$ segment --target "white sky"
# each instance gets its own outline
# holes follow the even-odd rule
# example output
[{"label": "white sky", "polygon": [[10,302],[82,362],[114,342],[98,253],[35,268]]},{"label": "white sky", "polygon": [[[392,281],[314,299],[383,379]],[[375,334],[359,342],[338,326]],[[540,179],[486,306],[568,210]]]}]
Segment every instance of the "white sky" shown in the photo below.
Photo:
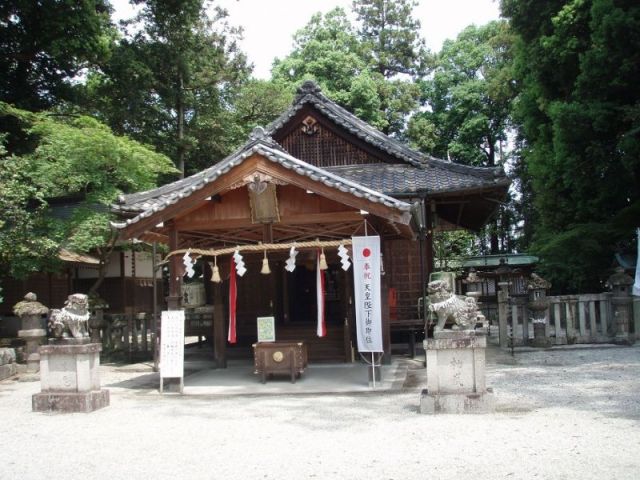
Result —
[{"label": "white sky", "polygon": [[[218,0],[214,3],[229,10],[229,21],[231,25],[244,27],[244,39],[241,43],[241,48],[247,55],[250,62],[254,64],[254,76],[265,79],[269,78],[272,62],[275,57],[284,58],[292,49],[292,37],[295,32],[306,25],[314,13],[319,12],[325,13],[337,6],[341,6],[349,13],[352,0]],[[471,24],[481,25],[499,17],[499,6],[497,0],[420,0],[419,5],[414,11],[414,17],[420,20],[422,27],[422,35],[431,50],[438,51],[445,39],[454,38],[462,29]],[[114,7],[116,20],[129,17],[133,10],[126,0],[110,0]]]}]

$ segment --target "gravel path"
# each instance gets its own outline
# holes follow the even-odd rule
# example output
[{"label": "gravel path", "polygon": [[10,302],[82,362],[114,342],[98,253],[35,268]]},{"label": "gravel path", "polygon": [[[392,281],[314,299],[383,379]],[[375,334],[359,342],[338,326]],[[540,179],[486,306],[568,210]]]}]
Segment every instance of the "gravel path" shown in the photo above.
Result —
[{"label": "gravel path", "polygon": [[419,394],[415,391],[366,395],[199,397],[160,396],[149,390],[122,388],[146,373],[102,366],[103,384],[112,390],[111,407],[90,414],[52,415],[31,412],[30,395],[39,391],[39,383],[0,382],[0,479],[310,479],[446,479],[450,478],[640,479],[640,346],[517,353],[515,359],[495,351],[489,355],[488,383],[497,392],[498,412],[487,416],[418,415]]}]

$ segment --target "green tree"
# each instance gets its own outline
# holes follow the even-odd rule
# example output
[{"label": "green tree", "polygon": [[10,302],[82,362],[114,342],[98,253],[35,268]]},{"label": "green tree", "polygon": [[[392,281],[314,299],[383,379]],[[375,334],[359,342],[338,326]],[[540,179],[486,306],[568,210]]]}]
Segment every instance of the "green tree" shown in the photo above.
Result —
[{"label": "green tree", "polygon": [[600,290],[615,251],[632,242],[634,227],[640,224],[640,93],[637,87],[640,69],[640,4],[630,0],[502,0],[502,12],[510,21],[519,38],[516,57],[517,78],[523,88],[518,104],[518,113],[521,124],[523,174],[534,204],[532,250],[541,256],[544,273],[558,289],[570,291]]},{"label": "green tree", "polygon": [[[382,68],[370,44],[373,33],[369,28],[366,38],[352,25],[343,9],[337,8],[324,15],[316,13],[305,27],[294,34],[294,49],[284,60],[276,59],[272,72],[274,80],[296,85],[310,78],[318,82],[326,95],[364,120],[386,133],[400,135],[405,131],[407,118],[418,106],[419,88],[412,82],[395,74],[390,68]],[[389,62],[394,61],[394,65],[401,65],[404,60],[385,56]],[[393,28],[388,25],[386,30],[404,28],[404,26],[394,24]]]},{"label": "green tree", "polygon": [[[431,155],[470,165],[495,167],[504,164],[506,159],[503,149],[507,143],[507,135],[512,125],[512,104],[517,95],[513,69],[513,36],[506,21],[495,21],[483,26],[471,25],[463,30],[455,40],[447,40],[435,58],[433,74],[421,82],[424,109],[411,118],[407,135],[414,146]],[[481,249],[487,253],[498,253],[514,247],[513,230],[517,222],[515,206],[511,198],[506,205],[501,206],[495,218],[485,229],[480,238],[489,246]]]},{"label": "green tree", "polygon": [[[115,235],[108,225],[112,217],[110,206],[119,194],[154,188],[159,176],[176,173],[170,160],[130,139],[113,135],[108,127],[89,117],[78,116],[74,117],[27,112],[0,102],[0,125],[11,125],[10,130],[2,132],[3,146],[0,161],[0,264],[8,275],[21,278],[35,271],[51,271],[57,268],[56,258],[60,246],[82,253],[98,252],[103,266],[115,241]],[[52,204],[61,198],[74,207],[68,215],[60,216]]]},{"label": "green tree", "polygon": [[221,8],[209,9],[211,3],[201,0],[176,2],[172,0],[137,0],[143,8],[133,25],[138,32],[119,40],[109,63],[91,75],[87,89],[87,104],[92,112],[102,118],[118,133],[125,133],[140,141],[153,145],[160,151],[172,158],[182,174],[198,171],[224,156],[238,143],[230,109],[239,88],[245,82],[249,72],[245,56],[238,50],[237,41],[241,31],[229,26],[226,20],[227,12]]},{"label": "green tree", "polygon": [[359,23],[358,34],[367,53],[368,59],[374,70],[386,78],[391,78],[400,74],[409,75],[414,79],[418,78],[426,73],[429,56],[424,40],[419,35],[421,25],[419,20],[412,18],[413,8],[418,4],[417,0],[354,0],[353,9]]},{"label": "green tree", "polygon": [[501,146],[506,142],[507,131],[511,123],[511,105],[516,96],[513,74],[512,48],[513,37],[506,21],[495,21],[479,27],[472,25],[463,30],[455,40],[447,40],[436,57],[432,77],[421,82],[423,94],[424,111],[414,116],[410,122],[416,124],[412,140],[418,144],[425,128],[435,133],[428,136],[433,138],[433,147],[425,151],[441,158],[449,158],[469,165],[494,166],[501,162],[500,153]]},{"label": "green tree", "polygon": [[74,78],[85,68],[98,63],[109,54],[113,33],[109,18],[110,6],[106,0],[73,1],[69,0],[15,0],[0,3],[0,100],[31,110],[40,110],[74,98]]}]

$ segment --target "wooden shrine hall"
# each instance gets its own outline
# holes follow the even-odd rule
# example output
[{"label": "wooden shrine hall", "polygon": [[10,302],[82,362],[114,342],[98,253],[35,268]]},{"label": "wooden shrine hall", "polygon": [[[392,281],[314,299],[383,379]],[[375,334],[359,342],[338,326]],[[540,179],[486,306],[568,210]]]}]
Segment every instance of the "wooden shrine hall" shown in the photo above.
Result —
[{"label": "wooden shrine hall", "polygon": [[[180,309],[183,274],[182,252],[190,251],[202,269],[207,304],[212,306],[214,355],[219,366],[225,366],[228,354],[239,352],[249,355],[257,336],[256,317],[275,316],[276,340],[303,341],[308,345],[309,361],[350,361],[356,344],[352,292],[352,270],[343,271],[336,247],[342,243],[348,250],[352,235],[380,235],[383,256],[382,297],[383,342],[387,358],[390,354],[390,341],[393,331],[425,327],[417,306],[433,267],[432,238],[435,229],[454,228],[480,229],[505,197],[510,183],[501,169],[464,166],[427,156],[380,132],[325,97],[312,81],[302,84],[291,107],[269,126],[255,129],[246,143],[234,153],[199,173],[152,190],[121,196],[114,208],[123,221],[114,224],[123,238],[165,243],[173,254],[169,256],[169,309]],[[240,249],[248,272],[237,280],[237,344],[227,344],[230,252]],[[320,248],[326,256],[325,285],[326,337],[316,336],[316,257]],[[297,247],[296,267],[291,273],[284,268],[291,245]],[[213,267],[222,281],[210,282]],[[264,274],[265,257],[269,273]]]}]

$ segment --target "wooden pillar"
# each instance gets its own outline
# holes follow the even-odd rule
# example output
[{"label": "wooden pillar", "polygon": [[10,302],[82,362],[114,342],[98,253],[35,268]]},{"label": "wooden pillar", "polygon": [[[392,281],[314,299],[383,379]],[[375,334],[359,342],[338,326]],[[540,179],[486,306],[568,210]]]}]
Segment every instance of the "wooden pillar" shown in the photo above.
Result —
[{"label": "wooden pillar", "polygon": [[[177,255],[172,255],[169,260],[169,295],[167,298],[168,310],[176,310],[180,309],[181,291],[181,278],[180,274],[181,270],[180,265],[181,258]],[[171,222],[169,234],[169,246],[170,252],[179,249],[179,234],[173,222]]]},{"label": "wooden pillar", "polygon": [[352,273],[351,269],[348,271],[344,272],[344,285],[343,289],[344,293],[343,304],[344,332],[343,330],[344,340],[345,362],[349,363],[352,362],[352,330],[354,327],[353,304]]},{"label": "wooden pillar", "polygon": [[227,368],[226,345],[227,339],[226,324],[226,320],[222,289],[222,283],[212,283],[214,311],[213,316],[214,342],[214,355],[218,368]]},{"label": "wooden pillar", "polygon": [[425,241],[424,241],[426,269],[426,279],[428,283],[429,276],[434,270],[433,240],[434,234],[434,220],[433,222],[434,213],[431,212],[429,208],[427,208],[426,213],[426,218]]}]

